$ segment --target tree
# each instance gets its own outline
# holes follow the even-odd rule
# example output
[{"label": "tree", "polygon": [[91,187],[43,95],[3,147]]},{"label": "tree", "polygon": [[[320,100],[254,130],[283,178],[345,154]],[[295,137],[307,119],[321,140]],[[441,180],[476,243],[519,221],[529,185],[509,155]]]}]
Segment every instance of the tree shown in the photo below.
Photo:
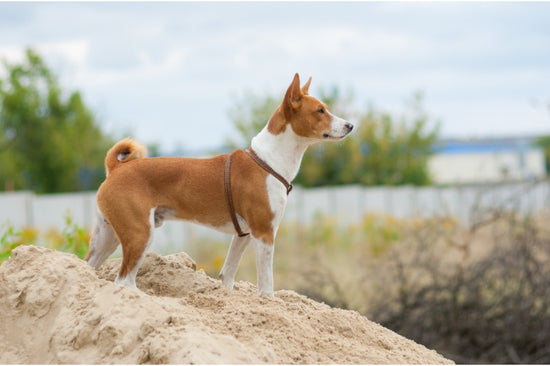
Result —
[{"label": "tree", "polygon": [[230,148],[247,147],[246,144],[250,144],[251,139],[264,127],[269,119],[280,103],[277,99],[271,96],[260,97],[251,92],[245,92],[242,101],[237,101],[234,107],[230,109],[229,116],[238,132],[239,132],[239,140],[228,139],[227,144]]},{"label": "tree", "polygon": [[[543,135],[538,138],[534,141],[534,145],[542,148],[544,152],[545,160],[545,164],[546,174],[550,173],[550,135]],[[549,113],[550,111],[550,102],[549,100],[546,104],[547,110]]]},{"label": "tree", "polygon": [[437,141],[439,126],[437,122],[431,129],[428,115],[422,108],[422,93],[416,93],[413,98],[411,105],[412,116],[408,118],[402,117],[400,122],[396,123],[389,114],[377,112],[372,107],[361,121],[358,136],[360,143],[359,148],[362,157],[358,165],[361,172],[360,182],[367,185],[399,185],[403,184],[424,185],[431,183],[427,165],[433,144]]},{"label": "tree", "polygon": [[45,64],[39,55],[31,49],[26,49],[26,60],[19,64],[11,64],[3,62],[6,76],[0,83],[0,184],[15,189],[30,189],[41,193],[71,191],[96,188],[104,178],[103,159],[105,152],[113,141],[104,135],[96,123],[93,114],[85,105],[79,92],[75,91],[65,97],[54,75]]},{"label": "tree", "polygon": [[543,135],[545,136],[541,136],[534,141],[534,145],[542,148],[544,152],[545,160],[545,167],[546,173],[550,173],[550,135]]},{"label": "tree", "polygon": [[[321,89],[320,97],[334,114],[347,119],[359,119],[357,130],[341,142],[317,144],[309,148],[304,156],[300,172],[294,182],[309,187],[328,185],[356,184],[373,185],[398,185],[407,184],[422,185],[429,184],[430,180],[427,163],[431,148],[437,139],[439,127],[438,123],[431,127],[429,116],[422,108],[422,93],[415,94],[410,104],[411,114],[407,117],[402,117],[398,124],[390,114],[381,112],[370,106],[366,112],[355,112],[351,106],[352,92],[343,97],[337,87],[327,90]],[[250,98],[251,93],[247,93],[246,102],[239,102],[229,115],[243,139],[248,142],[266,123],[278,104],[277,99],[270,96]]]}]

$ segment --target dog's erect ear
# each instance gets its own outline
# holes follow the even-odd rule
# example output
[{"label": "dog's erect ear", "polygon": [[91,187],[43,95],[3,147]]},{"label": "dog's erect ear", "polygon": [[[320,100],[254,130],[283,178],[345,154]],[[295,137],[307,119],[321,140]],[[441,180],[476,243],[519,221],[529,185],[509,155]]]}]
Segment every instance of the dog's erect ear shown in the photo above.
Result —
[{"label": "dog's erect ear", "polygon": [[301,90],[302,90],[303,95],[308,95],[308,91],[312,78],[313,77],[309,77],[308,81],[306,83],[302,88]]},{"label": "dog's erect ear", "polygon": [[292,82],[287,91],[285,95],[284,102],[285,117],[290,118],[292,111],[297,109],[301,106],[303,94],[300,88],[300,81],[298,73],[296,73]]}]

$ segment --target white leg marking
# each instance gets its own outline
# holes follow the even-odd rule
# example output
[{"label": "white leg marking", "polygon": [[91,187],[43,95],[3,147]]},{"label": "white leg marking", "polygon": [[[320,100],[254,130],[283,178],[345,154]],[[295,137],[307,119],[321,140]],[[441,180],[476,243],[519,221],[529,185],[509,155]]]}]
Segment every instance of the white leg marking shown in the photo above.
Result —
[{"label": "white leg marking", "polygon": [[118,274],[115,280],[115,283],[128,287],[137,289],[136,282],[136,278],[138,270],[142,263],[145,253],[144,253],[132,271],[130,271],[127,275],[127,276],[121,278]]},{"label": "white leg marking", "polygon": [[118,274],[115,280],[115,283],[129,287],[133,288],[137,288],[136,283],[136,277],[139,270],[145,257],[145,255],[153,240],[153,235],[155,227],[155,207],[150,212],[149,220],[150,230],[150,234],[142,254],[140,258],[134,267],[126,276],[121,278]]},{"label": "white leg marking", "polygon": [[231,289],[233,288],[235,276],[238,268],[239,263],[245,250],[248,246],[251,240],[251,236],[240,237],[235,235],[232,239],[229,250],[226,257],[224,264],[220,273],[220,277],[222,281],[227,288]]},{"label": "white leg marking", "polygon": [[100,267],[103,262],[115,251],[119,243],[115,233],[110,224],[107,223],[98,208],[96,215],[96,221],[95,226],[91,240],[90,245],[91,254],[87,262],[90,266],[96,269]]},{"label": "white leg marking", "polygon": [[254,239],[255,251],[255,256],[257,276],[258,295],[260,296],[273,297],[273,261],[274,245],[265,243],[260,240]]}]

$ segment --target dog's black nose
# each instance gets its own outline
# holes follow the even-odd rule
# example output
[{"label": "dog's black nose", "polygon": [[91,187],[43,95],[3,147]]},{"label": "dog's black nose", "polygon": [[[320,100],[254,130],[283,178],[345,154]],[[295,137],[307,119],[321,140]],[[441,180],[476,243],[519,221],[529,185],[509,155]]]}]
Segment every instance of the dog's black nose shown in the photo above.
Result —
[{"label": "dog's black nose", "polygon": [[354,126],[354,125],[348,122],[346,122],[345,127],[348,131],[349,132],[351,132],[353,130]]}]

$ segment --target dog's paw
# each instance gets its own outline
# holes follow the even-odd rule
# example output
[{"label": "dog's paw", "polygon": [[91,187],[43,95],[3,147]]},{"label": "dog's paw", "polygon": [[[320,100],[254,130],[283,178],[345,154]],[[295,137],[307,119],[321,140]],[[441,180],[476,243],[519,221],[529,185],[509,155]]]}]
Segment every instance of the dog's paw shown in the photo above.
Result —
[{"label": "dog's paw", "polygon": [[232,290],[234,287],[234,281],[232,278],[228,278],[226,277],[221,273],[220,272],[219,277],[223,284],[227,289]]},{"label": "dog's paw", "polygon": [[273,291],[259,290],[258,291],[258,296],[262,298],[271,299],[271,300],[275,299]]}]

